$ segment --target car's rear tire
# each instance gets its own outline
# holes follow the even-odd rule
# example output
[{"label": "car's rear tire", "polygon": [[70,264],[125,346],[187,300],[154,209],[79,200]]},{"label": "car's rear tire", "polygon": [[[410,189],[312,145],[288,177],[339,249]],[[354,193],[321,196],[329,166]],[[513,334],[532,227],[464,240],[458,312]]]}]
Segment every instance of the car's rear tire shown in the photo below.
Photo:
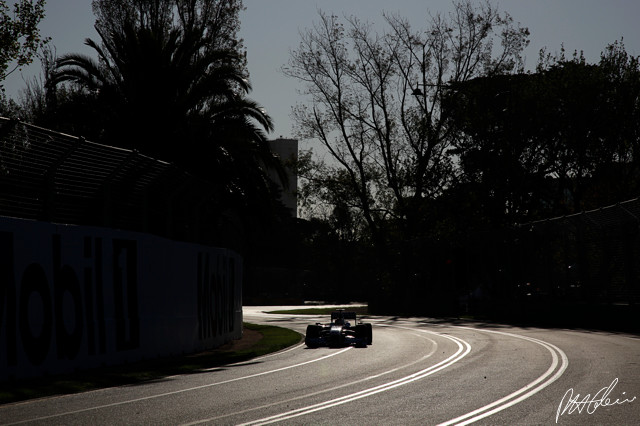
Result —
[{"label": "car's rear tire", "polygon": [[321,327],[316,325],[308,325],[306,330],[305,341],[306,346],[310,348],[318,348],[317,339],[320,337]]},{"label": "car's rear tire", "polygon": [[360,325],[356,325],[355,330],[356,343],[356,347],[366,347],[368,339],[367,334],[367,329],[365,324],[358,324]]},{"label": "car's rear tire", "polygon": [[372,344],[372,325],[369,323],[365,324],[364,324],[366,328],[366,336],[367,344],[370,345]]}]

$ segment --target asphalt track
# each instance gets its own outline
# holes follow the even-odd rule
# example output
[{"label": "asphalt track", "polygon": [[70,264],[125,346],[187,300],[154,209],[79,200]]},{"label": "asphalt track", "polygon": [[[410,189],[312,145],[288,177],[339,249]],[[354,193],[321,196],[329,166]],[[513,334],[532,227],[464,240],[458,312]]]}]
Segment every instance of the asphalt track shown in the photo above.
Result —
[{"label": "asphalt track", "polygon": [[[246,362],[146,383],[0,406],[0,424],[159,424],[182,425],[209,424],[347,424],[351,425],[468,424],[594,424],[640,424],[640,338],[634,335],[561,329],[553,330],[439,321],[427,318],[373,317],[367,320],[373,323],[373,345],[367,348],[328,348],[308,349],[302,345]],[[244,321],[283,326],[303,332],[308,324],[327,317],[265,314],[264,310],[274,308],[246,307]]]}]

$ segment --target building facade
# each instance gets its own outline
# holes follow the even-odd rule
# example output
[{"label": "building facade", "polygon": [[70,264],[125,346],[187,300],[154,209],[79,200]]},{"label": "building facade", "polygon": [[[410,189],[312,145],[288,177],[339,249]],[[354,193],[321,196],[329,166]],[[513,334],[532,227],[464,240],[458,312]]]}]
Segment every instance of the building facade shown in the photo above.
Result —
[{"label": "building facade", "polygon": [[272,180],[280,185],[282,190],[281,199],[284,205],[290,210],[293,217],[297,217],[297,175],[294,168],[294,165],[298,157],[298,140],[294,139],[289,139],[279,138],[268,142],[272,152],[279,157],[285,166],[288,179],[288,187],[284,186],[277,175],[273,170],[268,171]]}]

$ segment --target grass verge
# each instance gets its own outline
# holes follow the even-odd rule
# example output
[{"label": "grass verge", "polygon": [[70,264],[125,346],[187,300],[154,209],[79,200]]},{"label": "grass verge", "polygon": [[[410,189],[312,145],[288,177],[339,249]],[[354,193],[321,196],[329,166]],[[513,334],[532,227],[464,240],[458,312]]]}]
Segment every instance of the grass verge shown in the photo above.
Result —
[{"label": "grass verge", "polygon": [[289,347],[301,341],[302,336],[295,331],[280,327],[244,323],[245,332],[248,330],[259,333],[262,337],[257,336],[254,341],[242,348],[229,344],[217,349],[196,354],[183,356],[150,360],[123,365],[77,372],[73,374],[49,376],[40,378],[0,383],[0,404],[56,395],[75,393],[102,388],[141,383],[147,381],[161,379],[172,375],[196,373],[205,369],[248,360]]}]

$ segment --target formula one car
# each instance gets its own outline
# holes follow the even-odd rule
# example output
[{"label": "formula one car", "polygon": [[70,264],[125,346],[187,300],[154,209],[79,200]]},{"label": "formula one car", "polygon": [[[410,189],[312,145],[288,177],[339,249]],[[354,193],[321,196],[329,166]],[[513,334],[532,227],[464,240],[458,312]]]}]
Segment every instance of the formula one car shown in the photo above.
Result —
[{"label": "formula one car", "polygon": [[[327,324],[317,323],[314,325],[308,325],[306,330],[305,343],[309,348],[315,348],[321,346],[337,347],[350,345],[352,344],[358,347],[365,347],[372,344],[372,327],[370,323],[357,322],[356,313],[340,309],[331,313],[331,323]],[[347,321],[353,319],[353,323]]]}]

